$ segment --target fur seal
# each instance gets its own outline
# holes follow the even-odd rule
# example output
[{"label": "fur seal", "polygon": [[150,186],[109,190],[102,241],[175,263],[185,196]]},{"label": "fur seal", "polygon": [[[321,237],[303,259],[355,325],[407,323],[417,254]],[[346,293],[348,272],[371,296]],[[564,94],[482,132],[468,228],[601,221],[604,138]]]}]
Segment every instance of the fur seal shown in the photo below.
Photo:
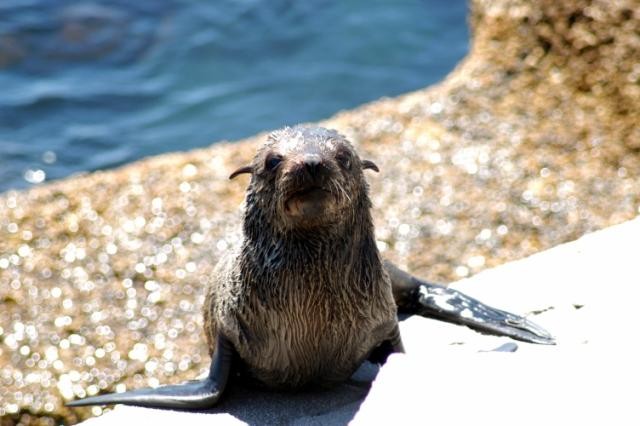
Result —
[{"label": "fur seal", "polygon": [[421,280],[382,260],[375,242],[370,200],[364,170],[379,171],[372,161],[361,159],[346,138],[335,131],[318,127],[296,126],[271,133],[250,164],[235,171],[230,178],[246,173],[252,176],[247,190],[242,244],[222,258],[216,267],[213,283],[207,290],[204,306],[205,335],[212,359],[209,376],[204,380],[156,388],[96,396],[70,402],[68,406],[78,406],[117,403],[153,407],[180,408],[206,408],[215,405],[221,396],[232,371],[268,387],[294,389],[307,386],[329,386],[348,379],[365,359],[382,364],[390,353],[403,351],[398,325],[398,313],[417,314],[466,325],[486,333],[504,335],[533,343],[554,344],[553,337],[548,332],[524,318],[488,306],[457,291]]}]

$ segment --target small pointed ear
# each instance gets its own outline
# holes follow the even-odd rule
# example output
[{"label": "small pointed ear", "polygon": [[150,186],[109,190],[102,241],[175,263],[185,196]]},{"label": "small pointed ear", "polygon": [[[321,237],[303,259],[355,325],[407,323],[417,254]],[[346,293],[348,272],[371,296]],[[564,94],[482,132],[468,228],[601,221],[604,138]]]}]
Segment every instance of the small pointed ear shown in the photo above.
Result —
[{"label": "small pointed ear", "polygon": [[375,172],[379,172],[379,168],[378,167],[373,161],[369,160],[362,160],[362,168],[363,170],[367,169],[371,169],[375,171]]},{"label": "small pointed ear", "polygon": [[253,167],[251,166],[243,166],[233,172],[229,177],[229,179],[232,179],[241,174],[247,173],[252,174],[253,172]]}]

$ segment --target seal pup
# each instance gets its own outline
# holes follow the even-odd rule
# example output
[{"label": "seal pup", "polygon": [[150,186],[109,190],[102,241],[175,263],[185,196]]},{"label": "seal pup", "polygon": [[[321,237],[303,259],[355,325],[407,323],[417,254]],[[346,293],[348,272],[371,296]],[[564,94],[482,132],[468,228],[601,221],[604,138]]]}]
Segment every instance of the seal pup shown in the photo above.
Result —
[{"label": "seal pup", "polygon": [[375,240],[368,190],[364,170],[379,171],[371,160],[362,160],[345,137],[335,131],[318,127],[296,126],[271,133],[250,164],[232,172],[230,179],[245,173],[252,175],[247,191],[241,244],[222,258],[215,269],[213,282],[207,290],[203,309],[205,336],[212,360],[207,379],[176,385],[96,396],[70,402],[67,406],[77,406],[118,403],[139,406],[194,409],[213,407],[223,393],[231,372],[271,388],[295,389],[307,386],[329,386],[348,379],[365,359],[382,364],[391,353],[404,351],[398,325],[398,314],[416,314],[466,325],[486,333],[504,335],[533,343],[554,344],[553,338],[543,329],[522,317],[490,307],[457,291],[421,280],[381,259]]}]

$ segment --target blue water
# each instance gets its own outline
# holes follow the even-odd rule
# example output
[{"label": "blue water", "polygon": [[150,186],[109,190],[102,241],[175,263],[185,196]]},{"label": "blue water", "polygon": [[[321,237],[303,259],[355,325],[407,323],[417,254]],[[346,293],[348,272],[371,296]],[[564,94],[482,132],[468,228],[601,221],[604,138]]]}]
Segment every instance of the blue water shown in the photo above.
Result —
[{"label": "blue water", "polygon": [[89,2],[68,0],[0,0],[0,190],[23,188],[81,171],[109,168],[149,155],[210,145],[217,140],[241,138],[269,128],[326,118],[337,111],[385,96],[392,96],[426,86],[443,78],[468,51],[467,5],[465,0],[319,0],[315,1],[269,0],[118,0]]}]

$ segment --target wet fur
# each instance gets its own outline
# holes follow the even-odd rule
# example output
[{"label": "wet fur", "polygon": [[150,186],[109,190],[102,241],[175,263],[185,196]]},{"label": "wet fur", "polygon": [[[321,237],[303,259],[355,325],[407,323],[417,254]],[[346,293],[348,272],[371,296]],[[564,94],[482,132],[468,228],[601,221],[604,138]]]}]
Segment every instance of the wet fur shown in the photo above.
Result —
[{"label": "wet fur", "polygon": [[[239,248],[227,255],[216,267],[213,284],[208,288],[204,308],[204,325],[209,347],[213,349],[219,332],[229,339],[241,358],[243,371],[267,386],[295,388],[307,385],[330,385],[347,379],[377,345],[390,338],[397,325],[396,309],[389,278],[383,267],[375,242],[367,185],[363,175],[363,163],[345,138],[333,131],[317,128],[295,127],[274,132],[255,157],[250,168],[252,177],[247,191],[242,243]],[[328,190],[328,200],[319,216],[303,221],[288,217],[285,210],[286,200],[297,190],[319,182]],[[322,171],[316,178],[310,178],[300,166],[300,157],[311,153],[320,155]],[[275,153],[283,155],[282,163],[275,172],[265,167],[266,157]]]}]

